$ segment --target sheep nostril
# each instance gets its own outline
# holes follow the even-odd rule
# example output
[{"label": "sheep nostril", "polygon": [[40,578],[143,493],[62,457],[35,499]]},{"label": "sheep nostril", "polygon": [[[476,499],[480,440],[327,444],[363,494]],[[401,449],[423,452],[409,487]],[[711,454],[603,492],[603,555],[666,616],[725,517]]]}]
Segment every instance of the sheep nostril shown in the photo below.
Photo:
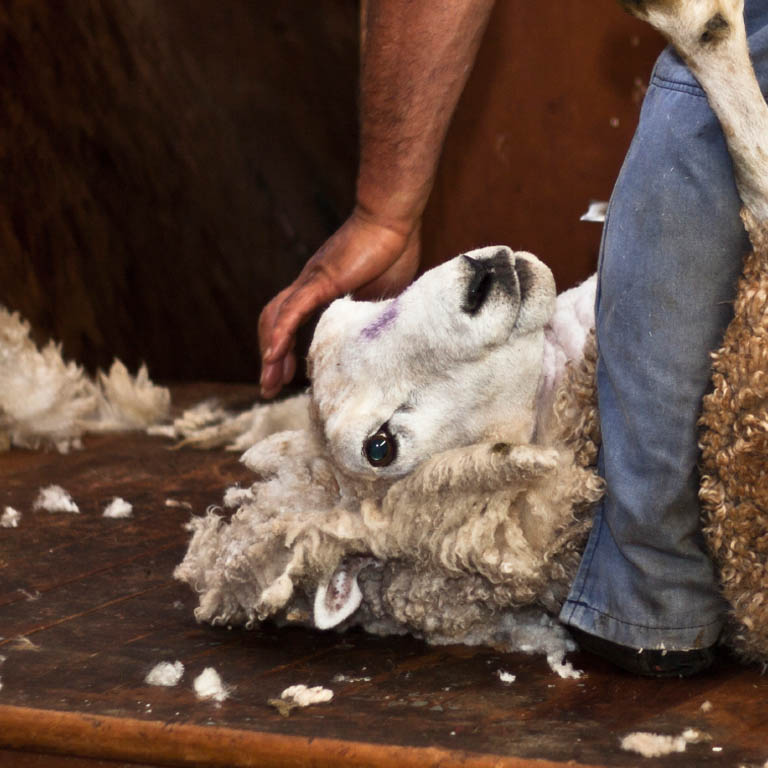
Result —
[{"label": "sheep nostril", "polygon": [[476,314],[482,307],[489,295],[494,282],[494,275],[493,271],[480,262],[473,260],[473,273],[469,283],[462,308],[466,312],[471,315]]}]

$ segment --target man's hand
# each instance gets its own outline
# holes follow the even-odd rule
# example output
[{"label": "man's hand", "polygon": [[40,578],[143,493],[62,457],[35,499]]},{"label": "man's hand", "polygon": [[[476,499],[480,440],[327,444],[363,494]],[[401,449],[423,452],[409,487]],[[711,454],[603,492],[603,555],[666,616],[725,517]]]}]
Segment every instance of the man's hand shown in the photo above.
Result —
[{"label": "man's hand", "polygon": [[318,308],[345,294],[351,294],[358,299],[375,299],[397,295],[413,280],[419,265],[419,227],[393,227],[377,223],[357,208],[343,225],[309,260],[296,280],[267,304],[259,319],[259,340],[262,360],[261,393],[264,398],[274,397],[294,376],[296,365],[294,350],[296,331]]},{"label": "man's hand", "polygon": [[294,350],[296,330],[317,308],[348,292],[359,298],[381,298],[399,293],[415,276],[419,262],[419,225],[432,185],[447,126],[468,75],[494,0],[444,0],[439,3],[415,3],[410,0],[367,0],[365,12],[361,67],[360,163],[356,189],[357,207],[351,216],[308,262],[297,279],[266,306],[259,319],[259,338],[262,357],[261,391],[264,397],[274,397],[293,377],[296,364]]}]

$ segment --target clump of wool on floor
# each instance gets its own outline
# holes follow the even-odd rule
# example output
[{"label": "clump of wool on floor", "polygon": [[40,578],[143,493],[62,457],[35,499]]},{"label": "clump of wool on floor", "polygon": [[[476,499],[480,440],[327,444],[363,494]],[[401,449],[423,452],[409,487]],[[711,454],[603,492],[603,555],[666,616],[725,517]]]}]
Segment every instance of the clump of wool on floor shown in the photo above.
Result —
[{"label": "clump of wool on floor", "polygon": [[30,325],[18,315],[0,306],[0,451],[15,446],[29,448],[54,447],[63,453],[80,446],[82,436],[85,432],[142,429],[166,417],[170,406],[170,394],[166,388],[157,387],[150,381],[146,367],[142,366],[136,376],[132,376],[120,361],[115,361],[107,374],[99,372],[96,379],[89,378],[80,366],[62,357],[61,345],[51,342],[39,349],[30,336]]}]

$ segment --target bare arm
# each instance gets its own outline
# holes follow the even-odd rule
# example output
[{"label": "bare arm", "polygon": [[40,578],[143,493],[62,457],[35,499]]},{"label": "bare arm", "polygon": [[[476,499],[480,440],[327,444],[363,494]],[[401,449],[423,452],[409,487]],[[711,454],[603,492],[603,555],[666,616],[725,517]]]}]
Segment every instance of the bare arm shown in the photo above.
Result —
[{"label": "bare arm", "polygon": [[474,60],[494,0],[446,0],[426,2],[415,0],[369,0],[365,22],[361,77],[361,148],[355,209],[339,230],[311,257],[296,280],[267,304],[259,320],[259,338],[262,357],[261,394],[271,398],[291,379],[295,371],[295,331],[318,307],[348,292],[360,298],[377,298],[399,293],[415,276],[419,262],[419,234],[421,218],[433,181],[446,130]]}]

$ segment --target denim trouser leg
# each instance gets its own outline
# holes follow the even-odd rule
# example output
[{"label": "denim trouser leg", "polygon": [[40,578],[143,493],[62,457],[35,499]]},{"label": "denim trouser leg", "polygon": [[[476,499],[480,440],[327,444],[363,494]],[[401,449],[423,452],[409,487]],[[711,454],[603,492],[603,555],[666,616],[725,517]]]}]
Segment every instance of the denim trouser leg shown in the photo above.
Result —
[{"label": "denim trouser leg", "polygon": [[[600,465],[608,491],[599,509],[581,565],[560,619],[587,632],[632,647],[680,649],[711,645],[719,634],[725,607],[700,533],[697,472],[697,420],[710,377],[709,352],[718,346],[731,316],[733,295],[748,242],[738,215],[740,207],[730,160],[720,128],[696,82],[669,50],[659,59],[642,111],[640,122],[612,196],[601,249],[596,321],[599,353],[598,393],[603,435]],[[762,31],[754,39],[767,50]]]}]

